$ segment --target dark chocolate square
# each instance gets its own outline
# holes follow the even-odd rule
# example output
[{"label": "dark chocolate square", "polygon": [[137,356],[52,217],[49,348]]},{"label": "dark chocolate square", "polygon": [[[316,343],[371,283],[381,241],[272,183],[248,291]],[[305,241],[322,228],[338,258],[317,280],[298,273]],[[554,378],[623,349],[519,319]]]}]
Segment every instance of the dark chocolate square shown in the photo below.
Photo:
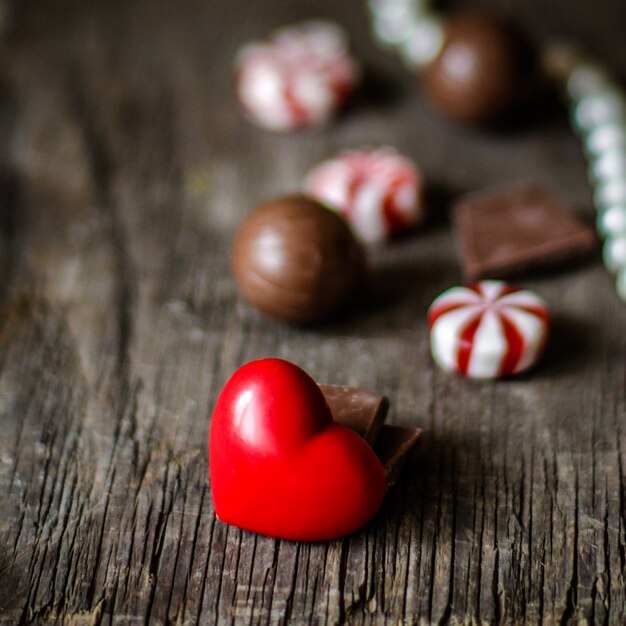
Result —
[{"label": "dark chocolate square", "polygon": [[591,253],[597,246],[596,234],[547,190],[537,185],[527,185],[475,194],[459,201],[453,208],[453,216],[457,245],[466,278],[473,280],[484,278],[505,278],[583,258]]}]

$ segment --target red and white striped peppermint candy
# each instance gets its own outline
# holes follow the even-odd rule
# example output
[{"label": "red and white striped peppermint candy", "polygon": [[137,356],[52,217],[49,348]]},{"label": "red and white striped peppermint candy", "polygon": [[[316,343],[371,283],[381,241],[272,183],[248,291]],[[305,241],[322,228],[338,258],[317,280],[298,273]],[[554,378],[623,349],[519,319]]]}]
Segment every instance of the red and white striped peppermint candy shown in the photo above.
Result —
[{"label": "red and white striped peppermint candy", "polygon": [[359,76],[359,67],[349,53],[346,35],[339,27],[329,22],[313,21],[279,30],[269,40],[245,45],[238,54],[236,63],[238,96],[252,121],[267,129],[277,131],[287,131],[324,123],[343,105],[356,86]]},{"label": "red and white striped peppermint candy", "polygon": [[549,320],[548,310],[543,299],[531,291],[517,288],[504,282],[487,280],[464,287],[453,287],[436,298],[429,309],[430,343],[433,359],[445,370],[459,372],[471,378],[494,378],[516,374],[531,367],[538,359],[547,339]]},{"label": "red and white striped peppermint candy", "polygon": [[383,148],[372,151],[349,151],[321,163],[310,172],[305,182],[305,189],[308,194],[341,213],[350,224],[355,232],[365,242],[375,242],[385,240],[395,233],[410,228],[420,221],[423,216],[423,179],[412,161],[390,148]]}]

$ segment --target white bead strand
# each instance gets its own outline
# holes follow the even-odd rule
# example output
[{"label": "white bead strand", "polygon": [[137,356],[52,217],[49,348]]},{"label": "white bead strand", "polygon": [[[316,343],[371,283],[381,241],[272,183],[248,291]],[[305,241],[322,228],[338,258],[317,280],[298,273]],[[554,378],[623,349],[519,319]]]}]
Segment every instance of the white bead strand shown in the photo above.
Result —
[{"label": "white bead strand", "polygon": [[369,0],[368,4],[372,20],[372,29],[376,38],[381,44],[395,49],[409,69],[419,69],[434,59],[438,54],[443,46],[444,36],[442,21],[438,15],[430,10],[428,0]]},{"label": "white bead strand", "polygon": [[598,211],[597,228],[599,235],[606,238],[603,248],[603,261],[608,270],[616,274],[616,290],[619,297],[626,302],[626,97],[618,85],[601,66],[583,59],[571,48],[555,46],[545,54],[546,66],[554,77],[562,83],[563,91],[569,102],[572,126],[581,138],[589,164],[590,178],[594,187],[594,203]]}]

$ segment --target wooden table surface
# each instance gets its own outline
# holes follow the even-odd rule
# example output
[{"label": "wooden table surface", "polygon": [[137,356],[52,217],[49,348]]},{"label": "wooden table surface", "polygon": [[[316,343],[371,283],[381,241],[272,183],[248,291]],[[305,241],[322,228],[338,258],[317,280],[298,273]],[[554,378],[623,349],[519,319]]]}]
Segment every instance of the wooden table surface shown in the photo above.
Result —
[{"label": "wooden table surface", "polygon": [[[296,189],[309,165],[344,147],[391,144],[415,158],[442,199],[492,185],[531,180],[545,183],[591,222],[594,215],[582,155],[562,113],[553,106],[521,128],[489,134],[449,124],[425,103],[412,77],[370,42],[363,0],[204,0],[64,1],[22,0],[14,3],[0,48],[0,623],[143,624],[210,624],[623,623],[626,618],[626,311],[599,260],[525,281],[550,300],[555,332],[543,363],[532,373],[507,382],[476,384],[438,371],[429,358],[425,312],[434,295],[461,280],[443,199],[432,204],[430,222],[413,236],[370,253],[374,271],[371,304],[334,323],[308,331],[274,323],[252,310],[238,297],[229,269],[229,244],[237,225],[258,200]],[[391,397],[393,422],[422,426],[426,433],[404,474],[371,524],[348,538],[319,544],[278,541],[226,526],[215,519],[207,473],[206,444],[211,412],[219,392],[235,367],[270,354],[297,362],[319,381],[369,387]],[[317,15],[341,21],[368,67],[364,92],[349,112],[331,127],[306,134],[277,136],[253,128],[240,115],[232,94],[232,56],[241,42],[283,24]],[[523,24],[538,42],[569,36],[626,75],[626,6],[622,0],[467,0],[446,6],[497,6]]]}]

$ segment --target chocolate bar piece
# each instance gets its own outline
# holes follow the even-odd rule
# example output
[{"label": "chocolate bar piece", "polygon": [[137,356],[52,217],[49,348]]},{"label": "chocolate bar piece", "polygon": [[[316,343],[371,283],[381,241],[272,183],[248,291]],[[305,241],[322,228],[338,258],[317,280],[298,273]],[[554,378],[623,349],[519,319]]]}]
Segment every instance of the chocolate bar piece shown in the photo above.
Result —
[{"label": "chocolate bar piece", "polygon": [[364,389],[335,385],[319,385],[332,413],[334,420],[356,432],[372,447],[377,439],[388,413],[389,403],[387,398]]},{"label": "chocolate bar piece", "polygon": [[406,462],[409,453],[422,434],[422,430],[417,428],[393,425],[385,425],[380,434],[375,446],[375,451],[385,469],[388,488],[392,487],[395,483]]},{"label": "chocolate bar piece", "polygon": [[504,278],[582,258],[595,249],[597,241],[593,230],[581,222],[547,190],[537,185],[527,185],[487,192],[463,199],[453,207],[453,215],[459,252],[466,276],[470,281],[485,278]]},{"label": "chocolate bar piece", "polygon": [[389,408],[388,399],[365,389],[332,385],[319,385],[335,421],[353,430],[367,441],[374,449],[386,471],[388,488],[394,484],[406,460],[407,454],[420,437],[422,431],[416,428],[383,424]]}]

